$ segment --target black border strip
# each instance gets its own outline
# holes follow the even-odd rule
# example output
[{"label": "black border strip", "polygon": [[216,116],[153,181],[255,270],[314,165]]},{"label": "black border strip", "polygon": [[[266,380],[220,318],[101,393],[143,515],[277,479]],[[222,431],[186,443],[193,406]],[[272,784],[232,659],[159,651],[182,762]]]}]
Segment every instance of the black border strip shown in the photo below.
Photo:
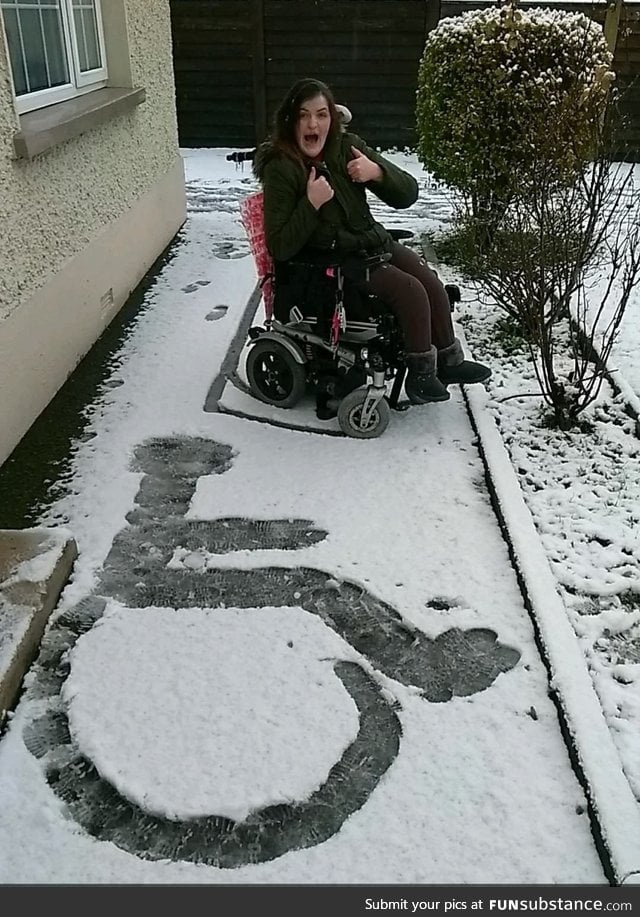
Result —
[{"label": "black border strip", "polygon": [[220,412],[219,402],[226,384],[237,368],[241,353],[246,341],[249,329],[253,320],[262,295],[262,289],[257,283],[248,301],[238,327],[220,367],[218,374],[214,379],[207,393],[202,410],[208,413],[215,413]]}]

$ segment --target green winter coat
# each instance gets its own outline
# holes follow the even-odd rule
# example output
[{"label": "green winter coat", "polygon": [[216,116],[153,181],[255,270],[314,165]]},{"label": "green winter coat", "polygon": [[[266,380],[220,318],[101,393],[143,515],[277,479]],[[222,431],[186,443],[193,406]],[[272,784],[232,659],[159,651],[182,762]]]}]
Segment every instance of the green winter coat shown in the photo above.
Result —
[{"label": "green winter coat", "polygon": [[[306,189],[310,166],[305,166],[278,152],[268,142],[259,147],[253,169],[263,185],[266,240],[272,256],[276,261],[286,261],[305,251],[312,254],[333,251],[341,255],[383,252],[389,249],[391,238],[386,229],[373,218],[366,199],[367,188],[387,205],[397,209],[407,208],[417,200],[418,185],[413,177],[372,150],[356,134],[342,133],[328,143],[322,168],[318,170],[327,178],[334,190],[334,197],[316,210],[307,198]],[[353,145],[383,169],[383,181],[364,184],[351,181],[347,171],[347,162],[353,158]]]}]

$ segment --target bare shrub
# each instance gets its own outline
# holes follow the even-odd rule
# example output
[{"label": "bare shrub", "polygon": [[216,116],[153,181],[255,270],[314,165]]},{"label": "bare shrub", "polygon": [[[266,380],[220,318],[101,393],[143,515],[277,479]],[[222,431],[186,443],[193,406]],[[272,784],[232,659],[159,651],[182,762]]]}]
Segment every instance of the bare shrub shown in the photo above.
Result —
[{"label": "bare shrub", "polygon": [[544,399],[551,409],[554,424],[565,430],[575,426],[582,411],[597,398],[607,371],[607,366],[631,293],[640,280],[640,190],[634,180],[633,165],[613,159],[611,121],[607,116],[598,127],[597,158],[569,185],[558,185],[554,167],[543,161],[535,164],[526,198],[514,197],[496,227],[492,247],[481,246],[483,227],[470,212],[461,221],[461,234],[470,268],[497,303],[520,328],[526,340]]}]

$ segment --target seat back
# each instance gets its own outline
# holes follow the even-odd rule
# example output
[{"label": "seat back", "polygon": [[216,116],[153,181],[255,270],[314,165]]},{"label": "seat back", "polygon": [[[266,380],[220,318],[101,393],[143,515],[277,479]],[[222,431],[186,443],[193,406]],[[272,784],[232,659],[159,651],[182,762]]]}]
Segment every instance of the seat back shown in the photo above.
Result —
[{"label": "seat back", "polygon": [[270,321],[273,316],[274,300],[274,263],[266,243],[264,219],[264,194],[262,190],[248,196],[240,205],[241,220],[247,234],[251,251],[255,262],[259,285],[261,286],[266,319]]},{"label": "seat back", "polygon": [[340,284],[341,296],[337,298],[339,268],[320,263],[298,262],[294,261],[275,264],[267,246],[264,219],[264,191],[259,191],[248,196],[240,205],[241,220],[247,234],[262,291],[266,320],[270,322],[274,318],[283,323],[289,323],[292,307],[296,308],[303,316],[316,319],[320,328],[336,343],[340,332],[345,330],[344,295],[348,312],[352,320],[368,322],[377,309],[371,309],[376,297],[366,297],[351,283],[347,281],[342,292],[342,280]]},{"label": "seat back", "polygon": [[274,315],[277,320],[285,323],[289,322],[294,311],[306,318],[316,320],[328,332],[336,305],[337,283],[335,271],[321,265],[302,261],[291,260],[286,262],[275,262],[275,284]]}]

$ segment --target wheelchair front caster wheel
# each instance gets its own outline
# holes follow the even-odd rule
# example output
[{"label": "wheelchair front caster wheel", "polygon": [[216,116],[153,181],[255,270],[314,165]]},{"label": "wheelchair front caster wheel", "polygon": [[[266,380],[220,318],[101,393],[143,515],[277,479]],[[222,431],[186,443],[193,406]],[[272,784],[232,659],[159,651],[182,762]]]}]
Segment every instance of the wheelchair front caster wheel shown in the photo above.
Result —
[{"label": "wheelchair front caster wheel", "polygon": [[337,416],[340,428],[345,435],[356,438],[374,438],[380,436],[387,428],[390,418],[390,406],[384,397],[377,403],[364,426],[361,425],[363,407],[367,397],[367,389],[357,389],[346,396],[340,403]]}]

